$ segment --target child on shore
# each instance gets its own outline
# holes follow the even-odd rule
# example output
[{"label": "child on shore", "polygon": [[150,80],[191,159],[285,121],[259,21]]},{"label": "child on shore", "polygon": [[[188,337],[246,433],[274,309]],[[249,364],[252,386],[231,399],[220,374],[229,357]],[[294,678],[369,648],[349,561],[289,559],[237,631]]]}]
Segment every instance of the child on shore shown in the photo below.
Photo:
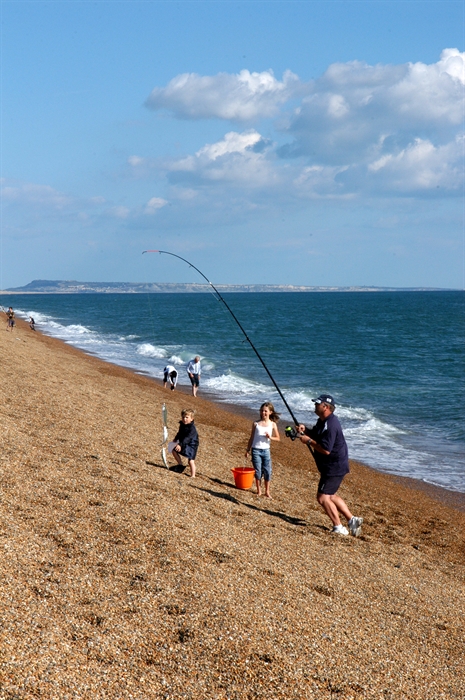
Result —
[{"label": "child on shore", "polygon": [[195,460],[199,444],[199,439],[197,430],[194,424],[194,410],[190,409],[184,409],[181,413],[181,420],[179,425],[179,429],[174,439],[174,445],[170,451],[178,465],[182,465],[181,455],[187,457],[190,470],[190,476],[195,479],[196,472]]},{"label": "child on shore", "polygon": [[246,452],[246,458],[252,453],[252,462],[255,469],[255,478],[257,491],[257,495],[261,497],[261,479],[264,478],[265,490],[265,496],[271,499],[270,490],[270,485],[272,469],[270,453],[270,444],[271,440],[275,440],[279,441],[280,437],[276,422],[279,418],[279,414],[275,410],[273,404],[269,402],[264,402],[260,408],[260,421],[253,423],[252,430]]}]

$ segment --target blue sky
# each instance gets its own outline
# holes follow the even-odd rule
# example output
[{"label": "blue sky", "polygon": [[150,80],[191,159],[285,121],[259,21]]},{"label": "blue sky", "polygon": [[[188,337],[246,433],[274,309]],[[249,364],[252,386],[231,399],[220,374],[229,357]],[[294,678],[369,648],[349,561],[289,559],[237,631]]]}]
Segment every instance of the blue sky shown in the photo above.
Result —
[{"label": "blue sky", "polygon": [[1,0],[1,249],[0,288],[20,286],[34,279],[73,279],[85,281],[199,281],[192,270],[165,256],[141,256],[146,248],[163,248],[188,258],[215,283],[410,286],[464,288],[464,2],[438,2],[137,2],[29,2]]}]

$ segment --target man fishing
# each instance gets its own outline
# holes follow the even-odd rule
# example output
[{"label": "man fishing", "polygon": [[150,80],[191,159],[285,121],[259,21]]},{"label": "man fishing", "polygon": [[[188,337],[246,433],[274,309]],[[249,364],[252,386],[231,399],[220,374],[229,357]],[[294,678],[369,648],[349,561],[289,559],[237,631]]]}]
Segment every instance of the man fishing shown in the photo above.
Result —
[{"label": "man fishing", "polygon": [[[317,492],[317,501],[323,508],[333,523],[332,533],[346,536],[350,534],[356,537],[360,535],[363,518],[353,516],[343,499],[336,494],[345,476],[349,472],[348,449],[339,420],[334,414],[335,402],[332,396],[328,394],[324,394],[313,400],[315,407],[315,412],[318,417],[317,423],[311,428],[307,428],[302,423],[298,427],[301,442],[308,446],[315,460],[320,476]],[[348,529],[340,523],[340,513],[347,519]]]}]

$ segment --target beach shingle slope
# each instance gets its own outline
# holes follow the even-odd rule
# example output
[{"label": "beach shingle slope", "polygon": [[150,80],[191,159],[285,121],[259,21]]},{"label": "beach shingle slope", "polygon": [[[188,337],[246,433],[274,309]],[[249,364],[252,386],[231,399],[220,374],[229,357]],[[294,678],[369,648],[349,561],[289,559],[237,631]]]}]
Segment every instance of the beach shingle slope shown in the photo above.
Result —
[{"label": "beach shingle slope", "polygon": [[289,441],[274,445],[273,502],[236,489],[230,469],[242,464],[251,421],[201,398],[194,401],[201,444],[197,461],[199,476],[194,480],[163,468],[160,454],[162,401],[168,405],[171,438],[175,433],[181,408],[192,405],[192,396],[163,390],[157,382],[83,354],[18,322],[14,333],[0,332],[0,354],[2,366],[0,505],[1,588],[0,609],[0,700],[43,698],[142,699],[279,699],[358,700],[364,698],[435,700],[464,699],[465,514],[356,463],[341,492],[354,511],[366,519],[360,539],[331,536],[326,518],[313,499],[318,477],[305,447]]}]

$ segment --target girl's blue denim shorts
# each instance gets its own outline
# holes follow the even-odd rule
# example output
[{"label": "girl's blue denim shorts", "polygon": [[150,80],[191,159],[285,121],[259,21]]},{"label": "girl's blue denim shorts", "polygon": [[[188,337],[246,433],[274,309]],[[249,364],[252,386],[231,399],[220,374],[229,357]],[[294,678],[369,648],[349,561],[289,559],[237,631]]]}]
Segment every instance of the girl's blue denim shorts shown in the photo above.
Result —
[{"label": "girl's blue denim shorts", "polygon": [[261,480],[262,476],[267,481],[271,481],[272,468],[270,452],[270,449],[264,449],[252,448],[251,455],[252,453],[252,463],[254,467],[256,479]]}]

